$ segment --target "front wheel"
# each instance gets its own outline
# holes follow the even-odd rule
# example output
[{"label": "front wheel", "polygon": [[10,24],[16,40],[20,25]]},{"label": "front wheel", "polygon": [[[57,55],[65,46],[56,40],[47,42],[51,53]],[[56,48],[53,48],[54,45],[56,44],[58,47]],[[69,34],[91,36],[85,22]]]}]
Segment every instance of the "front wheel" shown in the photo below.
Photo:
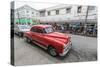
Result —
[{"label": "front wheel", "polygon": [[57,54],[56,49],[52,47],[48,47],[48,53],[52,56],[54,57],[58,55]]}]

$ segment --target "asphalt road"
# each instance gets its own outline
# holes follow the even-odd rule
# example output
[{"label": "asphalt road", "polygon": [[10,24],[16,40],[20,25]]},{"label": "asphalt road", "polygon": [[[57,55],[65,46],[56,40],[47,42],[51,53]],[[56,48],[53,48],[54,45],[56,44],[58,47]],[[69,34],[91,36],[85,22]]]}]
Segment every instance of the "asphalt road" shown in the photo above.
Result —
[{"label": "asphalt road", "polygon": [[72,36],[72,48],[69,52],[65,57],[53,57],[48,54],[45,50],[39,47],[34,44],[28,44],[28,43],[24,41],[24,39],[15,35],[14,41],[15,45],[14,43],[15,51],[15,64],[16,66],[23,65],[32,65],[43,64],[47,64],[62,63],[77,62],[92,61],[96,61],[97,59],[97,38],[89,37],[74,35],[68,34]]}]

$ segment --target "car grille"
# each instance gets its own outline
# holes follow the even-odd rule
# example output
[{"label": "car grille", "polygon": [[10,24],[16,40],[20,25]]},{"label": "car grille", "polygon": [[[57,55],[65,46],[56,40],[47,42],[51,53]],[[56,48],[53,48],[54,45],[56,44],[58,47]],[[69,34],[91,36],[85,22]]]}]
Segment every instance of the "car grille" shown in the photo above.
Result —
[{"label": "car grille", "polygon": [[64,49],[64,51],[67,51],[71,46],[70,42],[67,44],[65,45],[67,45]]}]

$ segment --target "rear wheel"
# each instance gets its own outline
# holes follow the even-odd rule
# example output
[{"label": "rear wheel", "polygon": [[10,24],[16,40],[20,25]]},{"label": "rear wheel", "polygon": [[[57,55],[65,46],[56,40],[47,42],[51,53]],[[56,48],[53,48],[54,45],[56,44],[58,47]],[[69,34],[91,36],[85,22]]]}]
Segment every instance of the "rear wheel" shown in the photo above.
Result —
[{"label": "rear wheel", "polygon": [[48,46],[48,53],[52,56],[54,57],[58,55],[57,54],[56,49],[50,46],[49,48]]},{"label": "rear wheel", "polygon": [[31,39],[27,38],[29,37],[24,37],[25,41],[29,43],[31,43]]},{"label": "rear wheel", "polygon": [[19,32],[18,34],[21,38],[22,37],[22,33]]}]

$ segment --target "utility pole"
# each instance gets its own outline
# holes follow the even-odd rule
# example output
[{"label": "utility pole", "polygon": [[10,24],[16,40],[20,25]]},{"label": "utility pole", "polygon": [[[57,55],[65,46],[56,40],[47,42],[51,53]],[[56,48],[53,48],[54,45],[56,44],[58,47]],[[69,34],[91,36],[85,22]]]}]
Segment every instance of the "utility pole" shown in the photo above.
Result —
[{"label": "utility pole", "polygon": [[89,6],[87,6],[87,9],[85,19],[84,31],[84,36],[86,33],[87,27],[86,23],[87,23],[88,14],[89,10]]}]

